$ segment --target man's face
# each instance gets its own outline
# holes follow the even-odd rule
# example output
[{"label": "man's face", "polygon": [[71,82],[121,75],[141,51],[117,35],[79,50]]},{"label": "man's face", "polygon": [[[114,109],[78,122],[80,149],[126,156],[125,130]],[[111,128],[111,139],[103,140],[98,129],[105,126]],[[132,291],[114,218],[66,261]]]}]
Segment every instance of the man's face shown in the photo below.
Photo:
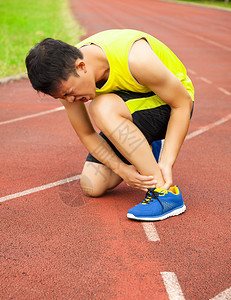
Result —
[{"label": "man's face", "polygon": [[86,102],[90,100],[93,100],[95,96],[95,90],[96,90],[94,77],[93,77],[91,73],[86,71],[85,69],[79,69],[78,72],[79,77],[72,75],[65,81],[61,79],[61,84],[57,92],[56,92],[51,95],[55,98],[60,98],[72,103],[77,101]]}]

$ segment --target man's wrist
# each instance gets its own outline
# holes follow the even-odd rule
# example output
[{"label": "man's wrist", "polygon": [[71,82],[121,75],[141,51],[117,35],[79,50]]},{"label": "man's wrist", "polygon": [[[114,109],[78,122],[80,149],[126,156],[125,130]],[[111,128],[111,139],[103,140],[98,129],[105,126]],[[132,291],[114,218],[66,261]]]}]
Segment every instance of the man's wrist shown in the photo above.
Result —
[{"label": "man's wrist", "polygon": [[127,166],[127,164],[126,164],[122,161],[118,159],[118,161],[114,161],[112,162],[111,160],[110,165],[110,167],[114,173],[121,177],[122,177],[123,172],[124,173]]},{"label": "man's wrist", "polygon": [[174,164],[174,160],[172,160],[168,159],[168,160],[163,158],[162,160],[161,157],[158,163],[159,166],[164,167],[171,167],[172,168]]}]

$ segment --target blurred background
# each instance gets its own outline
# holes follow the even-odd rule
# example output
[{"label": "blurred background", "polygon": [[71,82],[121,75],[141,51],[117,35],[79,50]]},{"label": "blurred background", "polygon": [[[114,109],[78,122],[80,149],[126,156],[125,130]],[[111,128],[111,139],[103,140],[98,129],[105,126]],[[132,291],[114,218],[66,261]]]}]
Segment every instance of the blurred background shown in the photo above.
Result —
[{"label": "blurred background", "polygon": [[[84,30],[73,17],[70,7],[70,1],[66,0],[42,0],[36,1],[26,0],[22,1],[16,0],[0,0],[0,78],[16,75],[23,73],[25,73],[25,65],[24,63],[25,57],[29,50],[36,43],[47,37],[51,37],[62,40],[71,44],[76,44],[84,33]],[[229,9],[231,9],[231,3],[227,0],[215,0],[205,1],[201,0],[189,1],[180,0],[178,1],[190,2],[194,4],[214,6]]]}]

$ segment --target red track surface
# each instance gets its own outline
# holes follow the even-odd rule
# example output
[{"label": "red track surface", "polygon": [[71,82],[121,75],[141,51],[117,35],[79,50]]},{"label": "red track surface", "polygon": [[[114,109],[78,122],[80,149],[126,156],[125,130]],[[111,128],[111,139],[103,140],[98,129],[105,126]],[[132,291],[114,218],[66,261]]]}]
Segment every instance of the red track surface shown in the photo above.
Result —
[{"label": "red track surface", "polygon": [[[129,221],[126,217],[126,211],[142,199],[143,193],[127,187],[123,184],[104,197],[96,199],[89,199],[82,194],[77,181],[3,202],[1,206],[0,243],[1,299],[169,299],[160,272],[175,272],[186,299],[209,299],[230,287],[230,222],[229,218],[230,206],[230,161],[231,157],[230,126],[231,120],[185,142],[175,167],[174,180],[181,187],[187,207],[186,214],[154,224],[161,240],[157,242],[148,241],[141,223]],[[230,114],[231,28],[231,13],[226,11],[180,4],[147,0],[111,1],[101,0],[71,1],[74,14],[86,29],[88,35],[108,28],[132,28],[149,32],[167,44],[180,58],[189,70],[196,89],[196,104],[190,132],[197,130]],[[1,197],[57,181],[80,173],[85,159],[86,153],[71,128],[63,110],[42,116],[0,125],[1,143]],[[1,122],[51,109],[59,106],[56,101],[46,97],[40,97],[33,91],[27,80],[0,85]]]}]

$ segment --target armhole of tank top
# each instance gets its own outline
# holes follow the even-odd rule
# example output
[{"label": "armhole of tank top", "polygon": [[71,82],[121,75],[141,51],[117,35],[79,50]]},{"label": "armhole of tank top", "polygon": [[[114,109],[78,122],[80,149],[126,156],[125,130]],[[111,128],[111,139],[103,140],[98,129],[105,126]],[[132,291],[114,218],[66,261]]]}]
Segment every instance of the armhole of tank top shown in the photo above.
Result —
[{"label": "armhole of tank top", "polygon": [[128,54],[127,61],[129,72],[131,76],[135,81],[138,85],[142,86],[144,86],[140,84],[132,74],[130,69],[128,60],[130,53],[131,50],[134,44],[135,43],[140,40],[143,39],[146,41],[151,48],[153,50],[149,42],[146,37],[142,36],[143,37],[140,37],[135,40],[134,40],[129,49]]}]

